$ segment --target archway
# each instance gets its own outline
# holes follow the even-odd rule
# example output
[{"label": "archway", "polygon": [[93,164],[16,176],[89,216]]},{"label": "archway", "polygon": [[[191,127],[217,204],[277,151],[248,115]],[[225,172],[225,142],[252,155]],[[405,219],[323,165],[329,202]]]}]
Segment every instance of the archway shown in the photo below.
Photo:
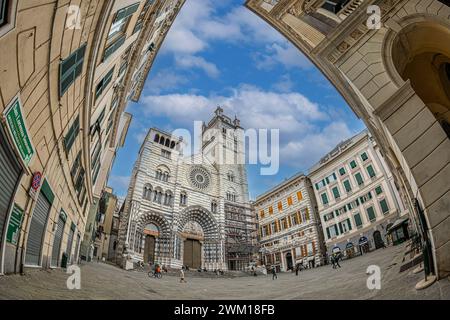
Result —
[{"label": "archway", "polygon": [[286,260],[286,267],[287,271],[288,271],[292,269],[293,269],[293,262],[292,255],[289,251],[285,256]]},{"label": "archway", "polygon": [[166,219],[160,213],[148,212],[141,215],[137,220],[135,229],[130,238],[130,250],[140,257],[145,263],[149,262],[170,265],[170,244],[171,234],[169,225]]},{"label": "archway", "polygon": [[384,244],[380,231],[378,230],[373,233],[373,237],[375,245],[375,248],[378,249],[384,247]]},{"label": "archway", "polygon": [[392,59],[399,75],[405,81],[409,80],[415,92],[430,110],[449,138],[450,136],[450,30],[447,26],[441,25],[435,22],[423,22],[411,24],[400,31],[394,40],[392,47]]},{"label": "archway", "polygon": [[212,214],[206,209],[200,206],[192,206],[184,210],[179,216],[177,232],[175,241],[176,245],[176,258],[181,260],[182,265],[187,265],[194,268],[205,268],[209,270],[220,269],[224,269],[223,244],[221,240],[220,231],[218,224]]}]

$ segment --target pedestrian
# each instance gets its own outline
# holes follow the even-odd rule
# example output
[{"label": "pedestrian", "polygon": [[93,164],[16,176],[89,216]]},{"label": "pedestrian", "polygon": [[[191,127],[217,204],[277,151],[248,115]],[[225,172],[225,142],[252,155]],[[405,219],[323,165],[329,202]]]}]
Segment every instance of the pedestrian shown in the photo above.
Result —
[{"label": "pedestrian", "polygon": [[275,267],[273,265],[272,270],[272,280],[277,279],[277,275]]},{"label": "pedestrian", "polygon": [[295,271],[296,275],[297,276],[298,276],[299,268],[299,264],[297,264],[296,267]]},{"label": "pedestrian", "polygon": [[341,268],[341,267],[339,263],[340,255],[340,253],[336,253],[334,259],[335,268],[337,267]]},{"label": "pedestrian", "polygon": [[184,267],[183,266],[180,270],[180,283],[187,283],[187,281],[185,279]]}]

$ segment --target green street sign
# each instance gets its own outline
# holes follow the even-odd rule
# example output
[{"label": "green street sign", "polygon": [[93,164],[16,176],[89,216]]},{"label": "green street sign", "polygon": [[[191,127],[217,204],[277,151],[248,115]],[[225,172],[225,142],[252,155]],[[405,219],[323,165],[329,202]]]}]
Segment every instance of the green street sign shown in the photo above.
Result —
[{"label": "green street sign", "polygon": [[24,213],[22,209],[15,204],[11,214],[7,231],[7,235],[6,238],[7,242],[14,244],[12,245],[17,245],[17,240],[22,222],[23,216]]},{"label": "green street sign", "polygon": [[25,124],[25,120],[23,116],[22,109],[20,101],[17,96],[5,113],[5,116],[8,127],[17,149],[24,163],[24,164],[28,166],[35,152]]}]

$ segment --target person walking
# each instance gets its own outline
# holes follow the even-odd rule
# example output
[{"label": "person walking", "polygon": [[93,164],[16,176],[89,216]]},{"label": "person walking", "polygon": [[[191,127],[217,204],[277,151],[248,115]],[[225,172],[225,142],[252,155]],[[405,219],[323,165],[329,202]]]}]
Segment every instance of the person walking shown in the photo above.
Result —
[{"label": "person walking", "polygon": [[341,268],[340,264],[339,263],[340,253],[336,253],[334,256],[334,264],[335,264],[334,268],[338,267]]},{"label": "person walking", "polygon": [[297,276],[298,276],[299,270],[299,264],[297,264],[296,267],[295,271],[296,275]]},{"label": "person walking", "polygon": [[180,270],[180,283],[187,283],[186,279],[185,281],[184,265]]},{"label": "person walking", "polygon": [[272,270],[272,280],[277,279],[277,275],[275,267],[273,265]]}]

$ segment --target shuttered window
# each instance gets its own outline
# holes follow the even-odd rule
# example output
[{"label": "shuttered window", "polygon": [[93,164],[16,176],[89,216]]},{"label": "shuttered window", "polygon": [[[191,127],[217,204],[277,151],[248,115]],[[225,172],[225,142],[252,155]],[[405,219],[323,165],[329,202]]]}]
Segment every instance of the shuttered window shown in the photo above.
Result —
[{"label": "shuttered window", "polygon": [[339,169],[339,172],[342,177],[343,174],[344,176],[346,172],[344,167],[343,167]]},{"label": "shuttered window", "polygon": [[321,196],[323,205],[329,204],[328,203],[328,198],[326,193],[322,193]]},{"label": "shuttered window", "polygon": [[384,199],[379,202],[382,210],[383,214],[385,214],[389,212],[389,207],[387,203],[386,199]]},{"label": "shuttered window", "polygon": [[95,99],[96,99],[101,96],[104,91],[109,84],[111,82],[114,71],[114,66],[97,85],[96,87],[95,94]]},{"label": "shuttered window", "polygon": [[114,40],[105,50],[103,59],[104,61],[106,60],[124,44],[126,40],[126,34],[123,34],[123,35]]},{"label": "shuttered window", "polygon": [[361,158],[364,162],[365,161],[368,159],[367,153],[365,151],[362,155],[361,153]]},{"label": "shuttered window", "polygon": [[298,201],[301,201],[303,199],[302,192],[300,191],[297,192],[297,197]]},{"label": "shuttered window", "polygon": [[76,117],[76,118],[69,129],[64,139],[64,143],[66,151],[67,152],[69,152],[74,143],[79,132],[80,128],[79,116]]},{"label": "shuttered window", "polygon": [[84,44],[74,52],[67,58],[60,63],[60,98],[66,92],[71,85],[81,73],[83,68],[84,57],[86,49],[86,44]]},{"label": "shuttered window", "polygon": [[352,188],[351,187],[350,181],[348,180],[346,180],[343,182],[344,186],[344,187],[347,193],[350,192],[351,192]]},{"label": "shuttered window", "polygon": [[375,172],[372,165],[370,165],[367,167],[367,171],[370,177],[372,178],[376,176]]},{"label": "shuttered window", "polygon": [[374,208],[373,207],[369,207],[368,209],[367,207],[367,213],[369,220],[369,221],[373,222],[372,221],[376,220],[376,216],[374,210]]},{"label": "shuttered window", "polygon": [[354,160],[350,162],[350,165],[352,169],[356,168],[357,167],[356,160],[355,162]]},{"label": "shuttered window", "polygon": [[339,199],[340,197],[340,195],[338,187],[333,187],[332,191],[335,199]]},{"label": "shuttered window", "polygon": [[7,24],[8,22],[7,16],[9,15],[7,13],[8,9],[9,1],[7,0],[0,0],[0,27]]},{"label": "shuttered window", "polygon": [[360,228],[362,225],[363,224],[362,221],[361,217],[359,213],[358,213],[354,215],[355,225],[358,227],[356,228]]},{"label": "shuttered window", "polygon": [[381,186],[379,186],[375,188],[375,191],[377,195],[380,195],[383,191]]},{"label": "shuttered window", "polygon": [[364,183],[361,173],[359,173],[359,172],[355,174],[355,178],[358,184],[358,185],[362,185]]}]

